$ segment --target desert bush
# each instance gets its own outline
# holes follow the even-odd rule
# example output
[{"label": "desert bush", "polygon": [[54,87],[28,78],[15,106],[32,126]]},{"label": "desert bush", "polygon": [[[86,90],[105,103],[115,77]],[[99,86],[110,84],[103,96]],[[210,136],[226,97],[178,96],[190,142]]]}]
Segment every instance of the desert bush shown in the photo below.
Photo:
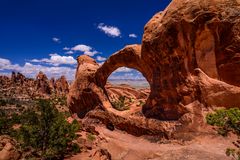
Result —
[{"label": "desert bush", "polygon": [[[218,110],[214,113],[208,114],[206,117],[207,123],[214,126],[218,127],[217,130],[219,134],[223,136],[227,136],[229,132],[233,132],[235,134],[240,135],[240,109],[236,108],[232,108],[230,109],[224,109]],[[238,141],[233,143],[236,147],[238,149],[228,148],[226,150],[226,155],[238,160],[240,160],[240,151],[239,147],[240,141]]]},{"label": "desert bush", "polygon": [[91,133],[88,133],[87,135],[87,139],[91,141],[93,141],[97,138]]},{"label": "desert bush", "polygon": [[140,100],[138,105],[137,106],[141,107],[146,103],[144,101]]},{"label": "desert bush", "polygon": [[218,133],[224,136],[225,136],[231,131],[239,135],[240,133],[240,110],[237,108],[232,108],[230,109],[222,109],[215,112],[217,113],[212,113],[207,115],[206,119],[208,124],[219,127],[218,128]]},{"label": "desert bush", "polygon": [[8,133],[7,130],[8,132],[9,125],[8,120],[5,113],[2,111],[0,111],[0,115],[1,113],[0,118],[0,135],[2,135]]},{"label": "desert bush", "polygon": [[10,135],[12,131],[12,124],[11,117],[6,112],[4,109],[0,109],[0,135],[6,134]]},{"label": "desert bush", "polygon": [[6,106],[7,104],[7,102],[5,100],[1,99],[0,100],[0,106]]},{"label": "desert bush", "polygon": [[77,145],[72,142],[77,137],[75,133],[79,128],[78,122],[74,120],[72,124],[68,123],[63,113],[58,112],[50,101],[44,100],[39,100],[38,107],[38,112],[27,111],[21,115],[22,119],[21,123],[22,125],[19,131],[17,139],[19,140],[23,149],[27,149],[32,148],[37,155],[44,159],[51,159],[55,158],[62,159],[65,154],[74,152],[75,151],[80,151],[77,149]]},{"label": "desert bush", "polygon": [[126,97],[124,96],[120,96],[119,99],[113,102],[112,103],[113,108],[115,108],[117,110],[122,111],[130,109],[129,108],[129,106],[126,106],[125,103]]}]

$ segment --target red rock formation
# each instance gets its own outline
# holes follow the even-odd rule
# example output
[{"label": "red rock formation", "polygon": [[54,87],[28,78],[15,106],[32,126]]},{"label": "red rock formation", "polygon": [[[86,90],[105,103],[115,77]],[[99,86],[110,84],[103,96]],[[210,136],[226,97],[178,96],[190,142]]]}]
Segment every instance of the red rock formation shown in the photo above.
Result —
[{"label": "red rock formation", "polygon": [[49,82],[50,86],[50,87],[53,91],[55,88],[55,79],[53,78],[51,78]]},{"label": "red rock formation", "polygon": [[[146,117],[169,120],[176,120],[186,113],[189,112],[185,106],[192,103],[197,100],[203,103],[206,99],[204,90],[194,77],[195,68],[200,68],[208,76],[228,83],[232,85],[240,86],[239,56],[240,52],[240,16],[239,18],[240,2],[237,0],[215,0],[211,1],[203,0],[173,0],[166,10],[157,14],[149,21],[145,27],[142,43],[142,47],[139,45],[134,45],[128,46],[113,55],[99,68],[91,58],[80,58],[78,69],[76,75],[76,80],[71,87],[70,92],[81,92],[81,94],[74,94],[73,99],[84,99],[84,101],[74,101],[69,99],[69,104],[70,108],[73,112],[82,113],[82,107],[85,112],[99,105],[104,105],[100,97],[107,97],[104,87],[108,77],[113,71],[120,67],[128,67],[136,69],[142,73],[149,83],[151,91],[148,99],[146,103],[143,107],[143,112]],[[99,90],[103,90],[101,94],[97,97],[92,93],[95,88],[100,94]],[[82,93],[83,90],[89,90],[91,94],[85,97]],[[91,106],[87,105],[91,99]],[[226,106],[226,103],[220,103],[221,105]],[[89,64],[85,69],[81,68]],[[235,96],[240,99],[237,93]],[[208,103],[210,106],[214,103]],[[234,104],[240,106],[240,103]]]},{"label": "red rock formation", "polygon": [[100,104],[101,104],[101,97],[99,97],[97,93],[100,92],[103,97],[104,97],[103,91],[98,87],[96,85],[94,82],[95,80],[95,73],[99,66],[93,59],[85,55],[78,57],[78,65],[75,77],[75,80],[70,87],[70,91],[68,95],[67,102],[70,109],[73,113],[77,113],[79,117],[83,117],[86,113]]},{"label": "red rock formation", "polygon": [[123,49],[117,52],[108,58],[108,60],[100,67],[96,73],[96,78],[97,84],[98,84],[103,87],[105,86],[107,79],[111,74],[113,72],[117,69],[121,67],[126,67],[135,69],[142,73],[143,75],[150,84],[152,81],[152,74],[151,69],[144,61],[141,57],[141,45],[130,45],[128,46],[127,46]]},{"label": "red rock formation", "polygon": [[[179,103],[184,103],[184,97],[188,97],[188,103],[192,102],[199,96],[195,87],[191,86],[187,77],[194,72],[194,68],[200,68],[210,77],[219,79],[234,85],[240,85],[239,73],[236,69],[227,66],[235,66],[235,68],[239,68],[236,63],[232,61],[232,58],[236,56],[239,51],[240,40],[239,19],[239,9],[240,5],[238,1],[226,0],[203,1],[201,0],[182,0],[184,1],[174,0],[167,8],[164,12],[156,14],[148,23],[145,27],[142,46],[142,53],[141,55],[146,63],[151,66],[153,74],[153,82],[152,91],[146,105],[143,110],[146,115],[152,117],[157,117],[163,113],[162,117],[167,119],[176,117],[177,113],[172,112],[175,108],[179,108]],[[182,87],[187,89],[184,94],[180,93]],[[225,72],[226,68],[230,68],[235,72]]]},{"label": "red rock formation", "polygon": [[58,94],[62,94],[66,95],[69,91],[69,85],[65,77],[66,76],[61,76],[60,78],[56,80],[54,84],[54,88],[57,93]]},{"label": "red rock formation", "polygon": [[25,76],[22,74],[18,72],[17,75],[14,71],[13,73],[12,71],[11,80],[13,83],[18,83],[22,84],[27,80]]},{"label": "red rock formation", "polygon": [[27,78],[22,74],[13,72],[10,78],[6,76],[0,76],[0,98],[4,98],[27,99],[37,98],[41,97],[46,98],[53,95],[56,96],[62,96],[60,97],[66,96],[69,90],[68,82],[64,76],[55,81],[53,77],[50,81],[46,76],[46,75],[41,72],[37,75],[36,79],[28,78]]},{"label": "red rock formation", "polygon": [[36,79],[36,88],[38,92],[45,94],[51,94],[51,90],[49,82],[47,77],[44,73],[40,71],[37,76]]}]

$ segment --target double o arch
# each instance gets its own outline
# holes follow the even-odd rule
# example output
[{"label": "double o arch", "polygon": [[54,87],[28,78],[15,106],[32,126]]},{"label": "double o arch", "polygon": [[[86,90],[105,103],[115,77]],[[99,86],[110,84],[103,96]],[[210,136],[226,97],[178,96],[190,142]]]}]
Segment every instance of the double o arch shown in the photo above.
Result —
[{"label": "double o arch", "polygon": [[111,106],[107,93],[104,87],[106,84],[108,77],[117,69],[121,67],[126,67],[134,69],[142,73],[142,74],[148,82],[150,86],[150,94],[145,104],[142,109],[144,115],[147,117],[159,119],[178,119],[184,112],[178,109],[178,105],[164,103],[163,98],[161,85],[159,85],[159,75],[154,72],[157,69],[151,67],[152,65],[147,63],[141,56],[141,45],[130,45],[117,52],[108,58],[102,66],[99,66],[94,59],[85,55],[79,56],[78,59],[78,66],[76,72],[75,80],[71,86],[67,101],[70,109],[73,113],[77,113],[80,117],[84,117],[87,112],[93,109],[100,104],[106,108]]},{"label": "double o arch", "polygon": [[130,68],[135,69],[142,73],[143,77],[144,76],[150,85],[152,82],[152,75],[151,70],[148,66],[141,58],[141,45],[130,45],[128,46],[109,57],[107,61],[98,69],[95,75],[96,81],[96,82],[99,86],[104,87],[106,83],[109,76],[116,70],[121,67],[126,67]]}]

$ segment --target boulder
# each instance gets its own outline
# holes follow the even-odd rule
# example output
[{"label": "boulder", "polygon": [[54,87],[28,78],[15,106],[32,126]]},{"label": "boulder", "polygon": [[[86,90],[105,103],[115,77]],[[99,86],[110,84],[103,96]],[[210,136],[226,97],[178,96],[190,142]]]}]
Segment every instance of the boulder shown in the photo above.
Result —
[{"label": "boulder", "polygon": [[201,93],[201,97],[198,98],[201,99],[202,99],[202,103],[207,105],[207,106],[226,107],[224,108],[239,107],[240,105],[240,87],[235,86],[231,85],[219,80],[208,77],[201,69],[196,69],[195,71],[197,75],[197,77],[195,77],[195,82],[200,88]]},{"label": "boulder", "polygon": [[19,151],[17,150],[15,146],[17,145],[17,142],[9,137],[10,136],[0,136],[0,160],[16,160],[20,159],[21,155]]}]

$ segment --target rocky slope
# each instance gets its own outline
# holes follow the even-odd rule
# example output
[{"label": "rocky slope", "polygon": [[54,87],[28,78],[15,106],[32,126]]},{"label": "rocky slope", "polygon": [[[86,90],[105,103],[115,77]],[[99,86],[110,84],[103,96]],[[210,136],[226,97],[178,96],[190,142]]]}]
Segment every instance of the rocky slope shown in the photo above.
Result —
[{"label": "rocky slope", "polygon": [[161,141],[156,137],[136,137],[125,133],[121,131],[115,131],[113,132],[103,127],[99,126],[95,128],[99,135],[92,141],[88,142],[89,149],[81,154],[77,154],[72,157],[66,158],[69,160],[89,159],[96,160],[152,160],[196,160],[196,159],[203,160],[232,160],[225,155],[225,148],[232,146],[231,141],[234,137],[225,138],[214,135],[197,137],[192,141],[185,142],[183,141]]}]

